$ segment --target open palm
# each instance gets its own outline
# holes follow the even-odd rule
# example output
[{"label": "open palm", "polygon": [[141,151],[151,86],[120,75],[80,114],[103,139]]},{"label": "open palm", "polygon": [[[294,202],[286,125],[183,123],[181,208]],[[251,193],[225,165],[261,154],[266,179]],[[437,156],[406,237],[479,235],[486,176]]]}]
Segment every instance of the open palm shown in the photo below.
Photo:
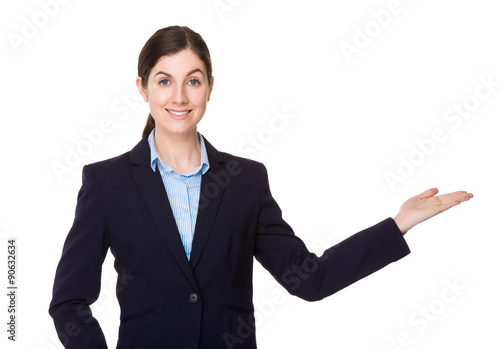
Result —
[{"label": "open palm", "polygon": [[438,188],[431,188],[422,193],[411,198],[404,202],[394,219],[403,234],[416,225],[463,202],[468,200],[474,196],[466,191],[461,191],[435,196],[438,192]]}]

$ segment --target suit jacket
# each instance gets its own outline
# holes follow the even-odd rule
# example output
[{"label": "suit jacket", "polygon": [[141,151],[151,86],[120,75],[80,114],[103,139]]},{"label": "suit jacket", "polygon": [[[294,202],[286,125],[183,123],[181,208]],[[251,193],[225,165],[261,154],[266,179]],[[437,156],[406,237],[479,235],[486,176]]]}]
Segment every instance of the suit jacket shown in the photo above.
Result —
[{"label": "suit jacket", "polygon": [[109,248],[115,259],[114,266],[118,274],[116,292],[121,311],[117,349],[173,348],[180,349],[256,348],[254,310],[252,302],[252,273],[254,256],[288,292],[309,301],[320,300],[411,252],[393,219],[388,218],[326,250],[321,257],[311,253],[282,218],[281,210],[271,195],[266,169],[262,164],[218,151],[205,139],[210,168],[202,177],[199,207],[190,261],[186,257],[159,171],[153,172],[150,166],[150,151],[146,136],[132,150],[118,157],[84,166],[82,187],[79,191],[74,221],[66,239],[56,274],[49,312],[53,319],[61,341],[66,348],[107,349],[103,333],[89,306],[99,297],[102,264]]}]

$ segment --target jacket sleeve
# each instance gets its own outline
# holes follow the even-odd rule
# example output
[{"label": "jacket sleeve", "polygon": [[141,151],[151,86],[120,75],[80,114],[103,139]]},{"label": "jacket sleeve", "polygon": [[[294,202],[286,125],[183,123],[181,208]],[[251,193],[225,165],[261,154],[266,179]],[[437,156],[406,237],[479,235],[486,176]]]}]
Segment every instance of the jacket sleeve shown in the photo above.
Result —
[{"label": "jacket sleeve", "polygon": [[363,278],[410,253],[409,248],[396,224],[392,218],[388,218],[373,226],[355,234],[325,251],[321,257],[309,252],[303,242],[296,236],[291,228],[282,218],[281,210],[271,195],[266,168],[262,165],[262,182],[261,203],[254,252],[256,258],[288,292],[308,301],[317,301],[334,293]]},{"label": "jacket sleeve", "polygon": [[106,225],[106,221],[102,199],[98,184],[89,167],[84,165],[83,172],[83,183],[78,195],[74,221],[65,241],[61,258],[57,267],[53,289],[53,297],[50,305],[49,312],[53,319],[60,339],[65,348],[78,349],[82,348],[91,349],[103,349],[107,347],[103,333],[89,306],[98,298],[100,290],[102,264],[104,260],[110,243]]}]

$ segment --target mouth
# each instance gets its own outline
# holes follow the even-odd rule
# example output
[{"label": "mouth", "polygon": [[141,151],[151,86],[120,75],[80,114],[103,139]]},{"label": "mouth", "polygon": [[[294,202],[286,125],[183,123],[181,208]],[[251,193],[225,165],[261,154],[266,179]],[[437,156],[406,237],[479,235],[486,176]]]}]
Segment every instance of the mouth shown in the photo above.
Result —
[{"label": "mouth", "polygon": [[189,115],[192,110],[178,110],[166,109],[168,113],[172,115],[175,119],[182,119],[186,118]]}]

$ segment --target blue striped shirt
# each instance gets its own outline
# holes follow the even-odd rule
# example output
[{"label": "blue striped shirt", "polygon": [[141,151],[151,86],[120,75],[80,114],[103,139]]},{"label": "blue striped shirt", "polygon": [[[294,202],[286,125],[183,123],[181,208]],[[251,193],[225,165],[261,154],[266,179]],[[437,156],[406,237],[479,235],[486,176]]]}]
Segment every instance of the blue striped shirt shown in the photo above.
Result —
[{"label": "blue striped shirt", "polygon": [[155,129],[153,129],[148,138],[151,156],[151,168],[155,173],[158,166],[170,204],[188,260],[190,259],[191,250],[199,204],[201,182],[202,176],[209,168],[209,162],[203,137],[199,134],[201,149],[201,161],[199,166],[194,170],[180,175],[172,168],[162,162],[156,150],[154,142],[154,135]]}]

